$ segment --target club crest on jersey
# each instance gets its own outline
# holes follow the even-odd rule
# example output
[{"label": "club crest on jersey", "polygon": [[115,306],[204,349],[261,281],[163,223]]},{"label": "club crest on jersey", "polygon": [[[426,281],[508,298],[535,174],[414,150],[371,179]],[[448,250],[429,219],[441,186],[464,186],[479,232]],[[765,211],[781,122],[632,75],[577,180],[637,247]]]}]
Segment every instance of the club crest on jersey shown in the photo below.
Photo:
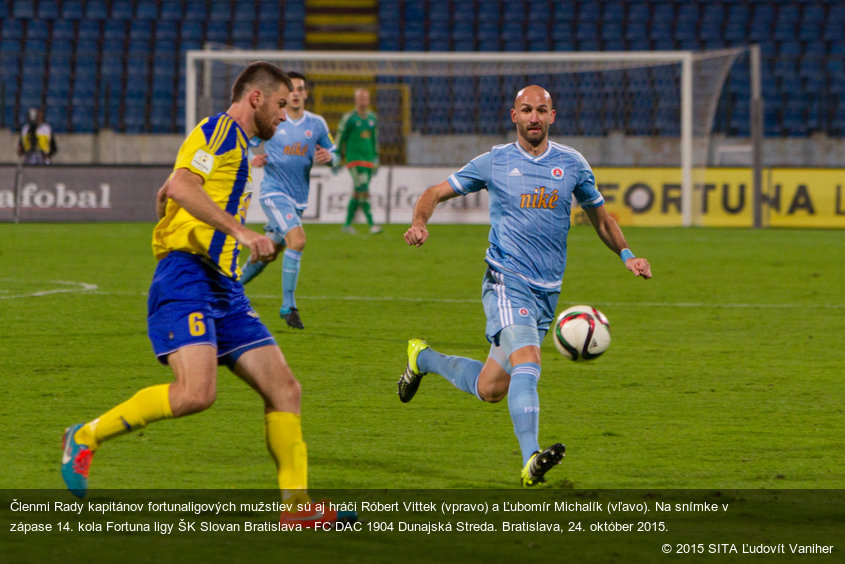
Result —
[{"label": "club crest on jersey", "polygon": [[303,133],[305,137],[310,139],[313,135],[313,133],[311,130],[307,130]]},{"label": "club crest on jersey", "polygon": [[525,209],[552,209],[556,208],[559,198],[557,188],[547,194],[545,185],[534,189],[532,193],[524,193],[520,195],[520,202],[519,207]]},{"label": "club crest on jersey", "polygon": [[551,173],[552,177],[558,180],[562,179],[564,176],[564,170],[559,167],[555,167],[551,169]]},{"label": "club crest on jersey", "polygon": [[518,310],[518,314],[523,317],[528,317],[529,315],[529,310],[526,308],[523,307]]}]

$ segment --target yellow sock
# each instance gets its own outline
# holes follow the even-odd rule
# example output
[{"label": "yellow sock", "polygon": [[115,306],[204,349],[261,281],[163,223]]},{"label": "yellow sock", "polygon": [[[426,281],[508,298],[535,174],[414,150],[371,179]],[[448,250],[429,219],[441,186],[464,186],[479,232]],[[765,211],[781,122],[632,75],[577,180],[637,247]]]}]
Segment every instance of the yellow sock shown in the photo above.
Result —
[{"label": "yellow sock", "polygon": [[285,412],[270,412],[265,415],[265,435],[268,448],[276,463],[279,486],[282,492],[282,500],[286,503],[306,503],[310,502],[307,492],[307,448],[302,439],[301,422],[301,415]]},{"label": "yellow sock", "polygon": [[77,443],[86,445],[92,450],[97,450],[102,442],[129,432],[143,428],[148,424],[159,420],[173,417],[169,399],[169,383],[145,388],[139,391],[130,399],[118,405],[99,417],[82,426],[76,433],[74,437]]}]

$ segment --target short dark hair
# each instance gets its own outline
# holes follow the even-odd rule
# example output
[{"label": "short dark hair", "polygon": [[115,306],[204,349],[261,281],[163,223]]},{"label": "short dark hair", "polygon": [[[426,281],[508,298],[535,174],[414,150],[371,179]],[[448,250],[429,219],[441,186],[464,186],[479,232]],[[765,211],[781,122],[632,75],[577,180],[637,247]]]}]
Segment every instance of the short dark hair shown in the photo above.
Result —
[{"label": "short dark hair", "polygon": [[307,82],[307,81],[306,77],[302,74],[296,71],[288,71],[287,73],[290,78],[293,79],[300,79]]},{"label": "short dark hair", "polygon": [[245,93],[256,87],[263,92],[268,93],[277,89],[280,84],[284,84],[289,90],[293,91],[293,85],[288,75],[278,67],[270,63],[263,61],[258,61],[250,64],[238,75],[233,84],[232,89],[231,102],[239,101],[243,97]]}]

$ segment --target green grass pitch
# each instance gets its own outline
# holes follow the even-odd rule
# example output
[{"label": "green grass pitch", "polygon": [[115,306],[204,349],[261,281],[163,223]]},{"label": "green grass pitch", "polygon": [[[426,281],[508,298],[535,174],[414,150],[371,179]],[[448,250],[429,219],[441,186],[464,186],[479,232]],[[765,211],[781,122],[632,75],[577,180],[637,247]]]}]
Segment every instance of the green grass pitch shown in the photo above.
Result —
[{"label": "green grass pitch", "polygon": [[[587,226],[574,226],[569,237],[568,267],[557,310],[579,303],[592,304],[609,316],[613,341],[608,351],[596,361],[576,364],[560,357],[548,337],[542,347],[540,443],[565,442],[566,460],[547,476],[550,488],[601,489],[836,489],[844,486],[845,387],[844,300],[845,254],[839,230],[625,229],[634,252],[651,260],[653,280],[635,279]],[[484,359],[487,353],[480,293],[488,228],[481,226],[431,225],[428,244],[410,249],[401,237],[406,226],[386,226],[384,235],[345,236],[336,225],[309,225],[297,297],[306,330],[289,330],[280,319],[280,259],[247,287],[247,294],[276,337],[303,388],[303,428],[309,450],[311,487],[326,489],[517,489],[521,462],[505,402],[487,405],[457,390],[437,375],[427,376],[413,402],[400,404],[395,383],[404,365],[407,338],[421,336],[440,352]],[[65,426],[93,418],[145,386],[171,381],[170,371],[156,363],[146,336],[146,293],[155,264],[150,251],[151,224],[1,224],[0,229],[0,355],[2,366],[0,429],[5,453],[0,489],[60,489],[60,439]],[[261,401],[241,380],[220,369],[216,404],[206,412],[176,421],[164,421],[104,445],[91,467],[91,488],[123,489],[274,489],[274,467],[264,445]]]}]

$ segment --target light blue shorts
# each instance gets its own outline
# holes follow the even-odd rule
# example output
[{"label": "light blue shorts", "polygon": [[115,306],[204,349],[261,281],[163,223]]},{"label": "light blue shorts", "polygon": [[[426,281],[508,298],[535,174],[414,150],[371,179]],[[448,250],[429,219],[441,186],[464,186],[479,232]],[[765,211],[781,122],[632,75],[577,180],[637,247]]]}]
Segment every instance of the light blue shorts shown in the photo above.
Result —
[{"label": "light blue shorts", "polygon": [[268,219],[268,223],[264,227],[265,231],[275,240],[279,243],[283,241],[285,236],[291,229],[302,225],[301,218],[304,211],[297,209],[293,201],[285,195],[276,193],[260,197],[260,203]]},{"label": "light blue shorts", "polygon": [[503,328],[512,325],[525,325],[535,328],[538,332],[541,342],[554,318],[554,314],[559,295],[558,291],[550,292],[534,289],[521,279],[515,276],[505,274],[488,267],[483,279],[482,290],[482,301],[487,319],[486,328],[486,336],[489,342],[498,347],[500,334]]}]

